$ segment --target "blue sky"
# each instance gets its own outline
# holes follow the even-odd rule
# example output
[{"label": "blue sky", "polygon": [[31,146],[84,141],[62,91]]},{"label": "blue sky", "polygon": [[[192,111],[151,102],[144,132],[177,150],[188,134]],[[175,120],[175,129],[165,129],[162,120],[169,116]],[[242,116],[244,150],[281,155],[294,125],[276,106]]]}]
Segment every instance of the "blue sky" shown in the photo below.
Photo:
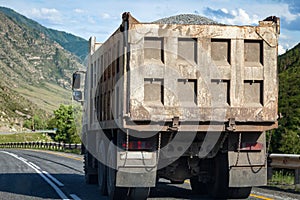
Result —
[{"label": "blue sky", "polygon": [[142,22],[150,22],[161,18],[184,13],[190,13],[202,15],[215,20],[215,21],[227,24],[244,25],[256,25],[260,19],[262,20],[269,16],[276,16],[281,18],[281,30],[279,50],[282,53],[291,48],[300,42],[300,1],[296,0],[201,0],[127,0],[87,0],[85,1],[79,0],[0,0],[0,6],[8,7],[34,20],[47,27],[68,32],[87,39],[91,36],[96,36],[99,42],[106,40],[110,35],[121,23],[121,14],[126,11],[131,12],[133,16]]}]

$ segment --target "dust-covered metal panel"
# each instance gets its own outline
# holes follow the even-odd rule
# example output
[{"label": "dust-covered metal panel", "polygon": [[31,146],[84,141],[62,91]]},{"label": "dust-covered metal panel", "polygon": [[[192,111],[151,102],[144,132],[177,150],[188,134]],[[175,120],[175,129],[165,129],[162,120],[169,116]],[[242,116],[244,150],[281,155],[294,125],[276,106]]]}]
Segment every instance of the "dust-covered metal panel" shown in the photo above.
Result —
[{"label": "dust-covered metal panel", "polygon": [[[140,109],[147,113],[149,120],[170,120],[177,115],[181,120],[215,121],[228,121],[229,117],[241,122],[275,122],[277,118],[277,52],[278,28],[276,22],[262,21],[259,26],[235,26],[213,25],[188,25],[166,24],[152,24],[134,23],[130,25],[128,41],[131,47],[130,80],[130,113],[131,120],[145,120],[134,114]],[[139,86],[144,78],[159,78],[164,80],[162,100],[164,106],[152,104],[150,105],[141,97],[145,95],[145,90]],[[159,45],[159,56],[163,55],[162,62],[156,62],[154,57],[150,62],[149,56],[145,57],[147,38],[162,38],[163,45]],[[222,114],[215,115],[216,110],[222,108]],[[151,96],[151,91],[147,90],[147,96]],[[156,90],[153,90],[153,95],[157,97]],[[190,87],[184,87],[186,82]]]},{"label": "dust-covered metal panel", "polygon": [[98,103],[102,109],[97,115],[104,124],[113,124],[104,121],[114,120],[122,124],[127,121],[171,121],[175,116],[184,121],[195,121],[206,122],[215,121],[228,122],[229,118],[234,118],[236,122],[243,122],[271,123],[270,127],[276,123],[277,117],[278,88],[277,67],[277,50],[279,30],[279,20],[260,21],[258,26],[231,26],[216,24],[179,24],[141,23],[129,15],[127,26],[122,25],[102,46],[94,44],[92,48],[89,60],[90,64],[98,66],[95,70],[94,82],[90,100]]}]

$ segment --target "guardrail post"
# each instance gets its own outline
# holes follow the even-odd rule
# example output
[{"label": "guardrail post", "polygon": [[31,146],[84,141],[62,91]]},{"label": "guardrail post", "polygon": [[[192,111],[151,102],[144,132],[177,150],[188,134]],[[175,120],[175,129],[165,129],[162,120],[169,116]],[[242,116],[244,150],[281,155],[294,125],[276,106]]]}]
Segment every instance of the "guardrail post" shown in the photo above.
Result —
[{"label": "guardrail post", "polygon": [[294,183],[295,185],[300,184],[300,169],[295,169],[295,176]]},{"label": "guardrail post", "polygon": [[273,175],[273,167],[272,169],[271,164],[272,160],[268,157],[270,156],[268,154],[267,163],[267,180],[271,180]]},{"label": "guardrail post", "polygon": [[268,166],[267,169],[267,180],[271,180],[272,179],[273,171],[272,167]]}]

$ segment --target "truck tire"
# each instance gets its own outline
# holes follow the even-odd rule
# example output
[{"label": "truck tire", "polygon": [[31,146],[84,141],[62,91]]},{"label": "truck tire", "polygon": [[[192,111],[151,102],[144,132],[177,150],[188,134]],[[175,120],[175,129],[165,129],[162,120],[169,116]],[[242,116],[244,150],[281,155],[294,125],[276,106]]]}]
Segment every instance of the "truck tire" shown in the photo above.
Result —
[{"label": "truck tire", "polygon": [[248,198],[251,192],[252,187],[231,187],[230,189],[229,187],[229,192],[228,197],[232,199],[244,199]]},{"label": "truck tire", "polygon": [[229,199],[227,198],[234,199],[243,199],[247,198],[250,194],[252,187],[229,187],[229,177],[228,162],[228,158],[227,154],[225,154],[219,153],[214,159],[214,167],[213,172],[215,177],[215,181],[209,185],[209,195],[216,199]]},{"label": "truck tire", "polygon": [[185,182],[183,181],[177,181],[171,180],[171,184],[183,184]]},{"label": "truck tire", "polygon": [[135,187],[137,188],[130,188],[130,192],[129,199],[132,200],[146,200],[148,197],[150,192],[150,188],[149,187],[145,187],[141,188]]},{"label": "truck tire", "polygon": [[107,190],[108,196],[110,200],[123,200],[127,199],[129,190],[129,188],[123,187],[117,187],[116,184],[116,174],[117,172],[115,168],[116,168],[116,158],[117,154],[115,144],[114,146],[113,142],[110,142],[107,154],[107,162],[108,166],[106,167],[107,171]]},{"label": "truck tire", "polygon": [[93,159],[91,154],[87,151],[85,151],[84,156],[84,168],[85,178],[85,182],[88,184],[97,184],[97,174],[91,173],[91,171],[95,171],[94,170],[92,166],[92,159]]},{"label": "truck tire", "polygon": [[215,158],[214,157],[213,163],[213,167],[211,173],[214,177],[214,181],[209,183],[209,189],[208,187],[209,193],[209,195],[215,199],[227,199],[229,194],[228,192],[229,186],[228,188],[229,180],[229,176],[228,163],[227,154],[220,153],[219,152]]},{"label": "truck tire", "polygon": [[105,156],[106,154],[106,149],[105,145],[103,141],[101,141],[99,145],[99,154],[100,160],[98,162],[98,185],[100,192],[100,194],[105,195],[107,195],[107,177],[106,160]]},{"label": "truck tire", "polygon": [[107,195],[107,182],[106,184],[107,179],[106,172],[107,170],[105,165],[100,161],[98,161],[98,187],[101,195]]},{"label": "truck tire", "polygon": [[198,181],[198,177],[192,177],[191,179],[190,177],[190,182],[193,194],[207,194],[207,184],[203,183]]}]

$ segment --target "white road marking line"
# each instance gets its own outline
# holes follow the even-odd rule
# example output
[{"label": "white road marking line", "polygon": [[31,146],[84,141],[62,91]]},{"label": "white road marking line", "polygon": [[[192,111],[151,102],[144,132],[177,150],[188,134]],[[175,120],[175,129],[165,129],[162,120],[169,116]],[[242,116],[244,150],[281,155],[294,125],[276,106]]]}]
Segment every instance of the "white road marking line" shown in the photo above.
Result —
[{"label": "white road marking line", "polygon": [[74,200],[82,200],[75,194],[70,194],[70,195],[73,199]]},{"label": "white road marking line", "polygon": [[56,185],[60,186],[58,187],[62,187],[65,185],[62,183],[50,174],[48,172],[44,171],[41,172],[43,173],[54,182],[56,183]]},{"label": "white road marking line", "polygon": [[[9,154],[13,156],[18,157],[16,154],[10,153]],[[8,152],[7,151],[7,153],[8,153]]]},{"label": "white road marking line", "polygon": [[60,197],[61,199],[65,200],[69,200],[69,199],[58,186],[54,183],[38,169],[36,168],[31,164],[24,160],[25,159],[18,156],[15,154],[8,152],[4,151],[0,151],[0,152],[5,153],[12,156],[28,165],[30,167],[34,170],[35,170],[37,174],[38,174],[53,188]]},{"label": "white road marking line", "polygon": [[[30,164],[34,167],[40,170],[41,170],[41,168],[35,164],[31,162],[28,162]],[[24,160],[26,163],[27,161],[28,160]]]},{"label": "white road marking line", "polygon": [[23,160],[23,161],[27,162],[27,159],[19,157],[19,159]]}]

